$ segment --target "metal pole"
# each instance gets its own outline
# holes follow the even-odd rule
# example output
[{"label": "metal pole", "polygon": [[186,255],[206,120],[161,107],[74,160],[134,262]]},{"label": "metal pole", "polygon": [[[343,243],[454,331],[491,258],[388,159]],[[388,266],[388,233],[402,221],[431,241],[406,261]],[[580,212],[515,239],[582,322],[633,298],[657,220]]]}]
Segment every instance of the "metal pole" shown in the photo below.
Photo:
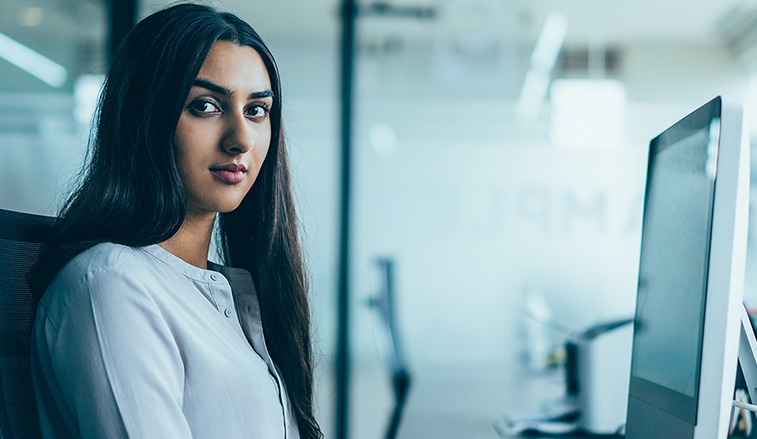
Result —
[{"label": "metal pole", "polygon": [[138,0],[108,0],[109,14],[108,60],[110,60],[122,41],[126,35],[134,26],[137,20]]},{"label": "metal pole", "polygon": [[351,161],[352,117],[355,31],[357,9],[355,0],[343,0],[341,15],[342,26],[341,45],[341,75],[340,79],[341,113],[341,187],[338,289],[338,330],[336,352],[336,390],[335,439],[348,439],[350,364],[349,333],[349,268]]}]

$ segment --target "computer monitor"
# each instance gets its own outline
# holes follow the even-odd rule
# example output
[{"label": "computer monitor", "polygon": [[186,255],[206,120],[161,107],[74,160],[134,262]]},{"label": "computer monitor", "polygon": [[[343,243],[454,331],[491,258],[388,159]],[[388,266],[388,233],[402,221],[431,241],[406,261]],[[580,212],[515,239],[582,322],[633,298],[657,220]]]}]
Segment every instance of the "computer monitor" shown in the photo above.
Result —
[{"label": "computer monitor", "polygon": [[631,372],[626,427],[626,439],[726,439],[733,397],[739,347],[747,235],[749,176],[749,150],[742,106],[739,102],[717,97],[683,118],[651,141],[644,209],[639,279],[634,327]]}]

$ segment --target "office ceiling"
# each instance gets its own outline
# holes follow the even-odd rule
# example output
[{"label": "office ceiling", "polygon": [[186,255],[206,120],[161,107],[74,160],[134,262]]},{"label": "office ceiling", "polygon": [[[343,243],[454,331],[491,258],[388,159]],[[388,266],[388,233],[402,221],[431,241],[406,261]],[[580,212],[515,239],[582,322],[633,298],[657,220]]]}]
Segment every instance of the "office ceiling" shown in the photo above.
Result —
[{"label": "office ceiling", "polygon": [[[468,23],[475,24],[475,16],[484,17],[488,11],[496,10],[509,16],[505,26],[522,41],[527,42],[536,38],[547,15],[553,12],[562,12],[567,19],[568,27],[566,42],[570,45],[584,45],[591,40],[600,39],[608,44],[631,44],[639,42],[673,41],[682,43],[707,41],[719,37],[722,17],[740,15],[757,8],[757,0],[638,0],[634,1],[620,0],[393,0],[384,2],[402,8],[417,8],[438,10],[443,7],[457,15],[469,12]],[[238,13],[271,38],[290,40],[332,39],[338,37],[338,18],[340,1],[336,0],[213,0],[207,2]],[[100,35],[103,31],[102,21],[93,18],[104,12],[103,0],[32,0],[28,1],[0,0],[3,12],[0,16],[0,32],[16,34],[37,26],[43,26],[49,35]],[[432,39],[436,33],[435,19],[425,20],[367,17],[359,22],[364,30],[380,28],[408,32],[414,37]],[[148,13],[162,7],[169,2],[162,0],[142,0],[142,12]],[[359,5],[366,6],[375,2],[362,0]]]},{"label": "office ceiling", "polygon": [[[379,2],[402,8],[418,8],[439,10],[440,6],[460,14],[468,10],[474,15],[484,16],[490,11],[509,14],[513,21],[507,20],[508,25],[522,42],[535,40],[547,16],[553,12],[564,13],[568,23],[566,43],[570,45],[586,45],[588,41],[599,39],[610,45],[668,41],[687,43],[697,43],[719,38],[722,17],[740,15],[757,8],[757,0],[548,0],[380,0]],[[224,0],[213,2],[223,8],[238,12],[271,37],[287,39],[325,39],[338,37],[338,18],[340,2],[336,0],[266,0]],[[433,20],[422,21],[404,18],[379,18],[372,16],[361,20],[362,29],[382,28],[402,28],[419,38],[433,38],[437,31]],[[161,0],[143,0],[146,9],[156,9],[155,4],[166,4]],[[358,2],[363,7],[377,3],[370,0],[362,0]]]},{"label": "office ceiling", "polygon": [[99,0],[30,0],[26,1],[6,0],[0,0],[0,32],[23,40],[27,36],[34,35],[36,39],[42,36],[53,39],[86,38],[99,38],[105,32],[105,21],[103,17],[105,9],[104,3]]}]

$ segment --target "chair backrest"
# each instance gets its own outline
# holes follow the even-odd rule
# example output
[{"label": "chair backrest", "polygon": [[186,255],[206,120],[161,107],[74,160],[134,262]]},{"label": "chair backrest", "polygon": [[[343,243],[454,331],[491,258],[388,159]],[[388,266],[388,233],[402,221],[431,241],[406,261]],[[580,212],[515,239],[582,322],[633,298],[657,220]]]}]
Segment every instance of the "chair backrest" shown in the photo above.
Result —
[{"label": "chair backrest", "polygon": [[27,277],[29,270],[37,261],[42,246],[48,241],[54,220],[50,217],[14,212],[0,209],[0,439],[37,439],[41,437],[31,379],[29,354],[30,342],[30,327],[33,315],[32,300]]}]

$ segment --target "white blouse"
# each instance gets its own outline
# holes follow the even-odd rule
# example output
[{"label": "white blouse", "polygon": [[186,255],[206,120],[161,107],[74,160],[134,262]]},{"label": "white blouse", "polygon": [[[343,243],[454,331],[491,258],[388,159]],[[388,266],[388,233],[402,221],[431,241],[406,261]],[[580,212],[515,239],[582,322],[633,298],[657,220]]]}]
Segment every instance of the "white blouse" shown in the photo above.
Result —
[{"label": "white blouse", "polygon": [[32,335],[31,362],[43,438],[192,438],[199,439],[274,438],[299,439],[299,433],[283,382],[266,348],[256,290],[248,271],[210,264],[208,271],[191,265],[156,245],[136,249],[111,243],[97,245],[74,258],[56,276],[41,301]]}]

